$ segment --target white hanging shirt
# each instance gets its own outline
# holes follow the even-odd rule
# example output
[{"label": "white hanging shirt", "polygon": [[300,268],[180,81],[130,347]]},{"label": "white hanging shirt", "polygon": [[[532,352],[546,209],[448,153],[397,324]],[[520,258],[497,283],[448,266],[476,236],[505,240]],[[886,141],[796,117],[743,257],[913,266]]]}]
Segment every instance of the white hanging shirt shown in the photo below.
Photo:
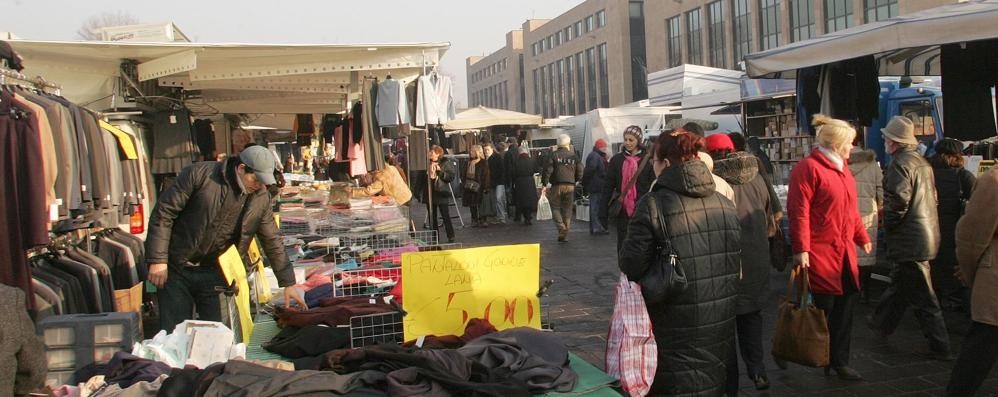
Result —
[{"label": "white hanging shirt", "polygon": [[456,114],[455,104],[453,98],[451,78],[440,75],[432,76],[419,76],[417,90],[416,123],[417,126],[424,126],[428,124],[444,124],[454,118]]}]

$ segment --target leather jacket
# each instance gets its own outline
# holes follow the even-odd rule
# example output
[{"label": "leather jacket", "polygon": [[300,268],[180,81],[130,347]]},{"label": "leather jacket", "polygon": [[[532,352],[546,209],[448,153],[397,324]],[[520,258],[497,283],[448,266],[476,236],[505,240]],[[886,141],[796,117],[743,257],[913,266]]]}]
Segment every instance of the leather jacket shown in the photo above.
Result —
[{"label": "leather jacket", "polygon": [[903,148],[893,153],[893,160],[884,172],[884,227],[886,234],[887,254],[889,259],[896,262],[925,261],[935,259],[940,243],[940,237],[937,210],[937,197],[933,170],[929,163],[912,148]]}]

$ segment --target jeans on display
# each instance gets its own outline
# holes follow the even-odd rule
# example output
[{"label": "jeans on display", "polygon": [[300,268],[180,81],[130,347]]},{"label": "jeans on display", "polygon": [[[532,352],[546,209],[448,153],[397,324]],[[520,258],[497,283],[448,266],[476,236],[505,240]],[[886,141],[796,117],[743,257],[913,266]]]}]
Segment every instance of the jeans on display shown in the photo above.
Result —
[{"label": "jeans on display", "polygon": [[589,211],[590,233],[602,233],[607,231],[607,226],[603,219],[600,218],[600,210],[603,204],[602,195],[601,193],[590,193],[589,198]]},{"label": "jeans on display", "polygon": [[981,323],[974,321],[962,343],[962,350],[953,368],[947,390],[946,396],[953,397],[974,396],[991,371],[998,357],[998,343],[994,343],[998,338],[998,326]]},{"label": "jeans on display", "polygon": [[158,298],[160,313],[160,328],[172,333],[176,326],[186,320],[193,319],[193,310],[196,306],[199,320],[210,321],[221,321],[220,293],[214,289],[225,285],[221,272],[217,264],[208,263],[198,267],[171,266],[168,270],[167,281],[163,288],[158,290]]},{"label": "jeans on display", "polygon": [[496,213],[496,218],[498,222],[503,223],[507,222],[507,201],[505,185],[500,184],[496,186],[494,192],[496,199],[497,204]]},{"label": "jeans on display", "polygon": [[559,184],[552,186],[548,193],[548,198],[552,212],[552,217],[558,228],[560,238],[566,236],[569,230],[574,211],[574,202],[575,186],[567,184]]},{"label": "jeans on display", "polygon": [[879,330],[889,335],[893,333],[899,325],[906,309],[911,306],[925,336],[929,339],[930,347],[935,352],[950,352],[950,342],[940,305],[930,282],[930,267],[927,261],[919,262],[901,262],[896,264],[890,275],[892,281],[887,290],[881,295],[881,299],[873,316],[873,326]]}]

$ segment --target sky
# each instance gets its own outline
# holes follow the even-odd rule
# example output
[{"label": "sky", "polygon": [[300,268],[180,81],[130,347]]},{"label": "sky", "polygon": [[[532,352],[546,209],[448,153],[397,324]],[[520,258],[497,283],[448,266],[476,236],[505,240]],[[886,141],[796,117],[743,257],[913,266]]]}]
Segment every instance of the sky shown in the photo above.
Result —
[{"label": "sky", "polygon": [[455,99],[460,108],[467,104],[465,61],[468,56],[489,54],[504,46],[506,32],[520,28],[526,19],[546,19],[553,18],[579,4],[583,0],[447,0],[397,1],[377,0],[345,1],[337,0],[239,0],[173,0],[167,1],[145,0],[0,0],[0,31],[11,32],[23,39],[46,40],[77,40],[76,32],[88,18],[107,12],[124,12],[144,23],[172,21],[194,42],[214,42],[324,44],[424,42],[448,42],[452,45],[441,61],[440,71],[453,77]]}]

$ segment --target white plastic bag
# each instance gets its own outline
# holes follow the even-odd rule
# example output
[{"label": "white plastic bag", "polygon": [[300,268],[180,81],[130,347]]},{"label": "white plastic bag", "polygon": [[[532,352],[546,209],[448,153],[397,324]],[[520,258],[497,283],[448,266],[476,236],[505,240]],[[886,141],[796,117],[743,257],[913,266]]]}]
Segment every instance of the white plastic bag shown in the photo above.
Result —
[{"label": "white plastic bag", "polygon": [[551,220],[553,216],[550,204],[548,199],[546,195],[542,194],[539,199],[537,207],[537,213],[536,218],[538,221],[547,220]]}]

